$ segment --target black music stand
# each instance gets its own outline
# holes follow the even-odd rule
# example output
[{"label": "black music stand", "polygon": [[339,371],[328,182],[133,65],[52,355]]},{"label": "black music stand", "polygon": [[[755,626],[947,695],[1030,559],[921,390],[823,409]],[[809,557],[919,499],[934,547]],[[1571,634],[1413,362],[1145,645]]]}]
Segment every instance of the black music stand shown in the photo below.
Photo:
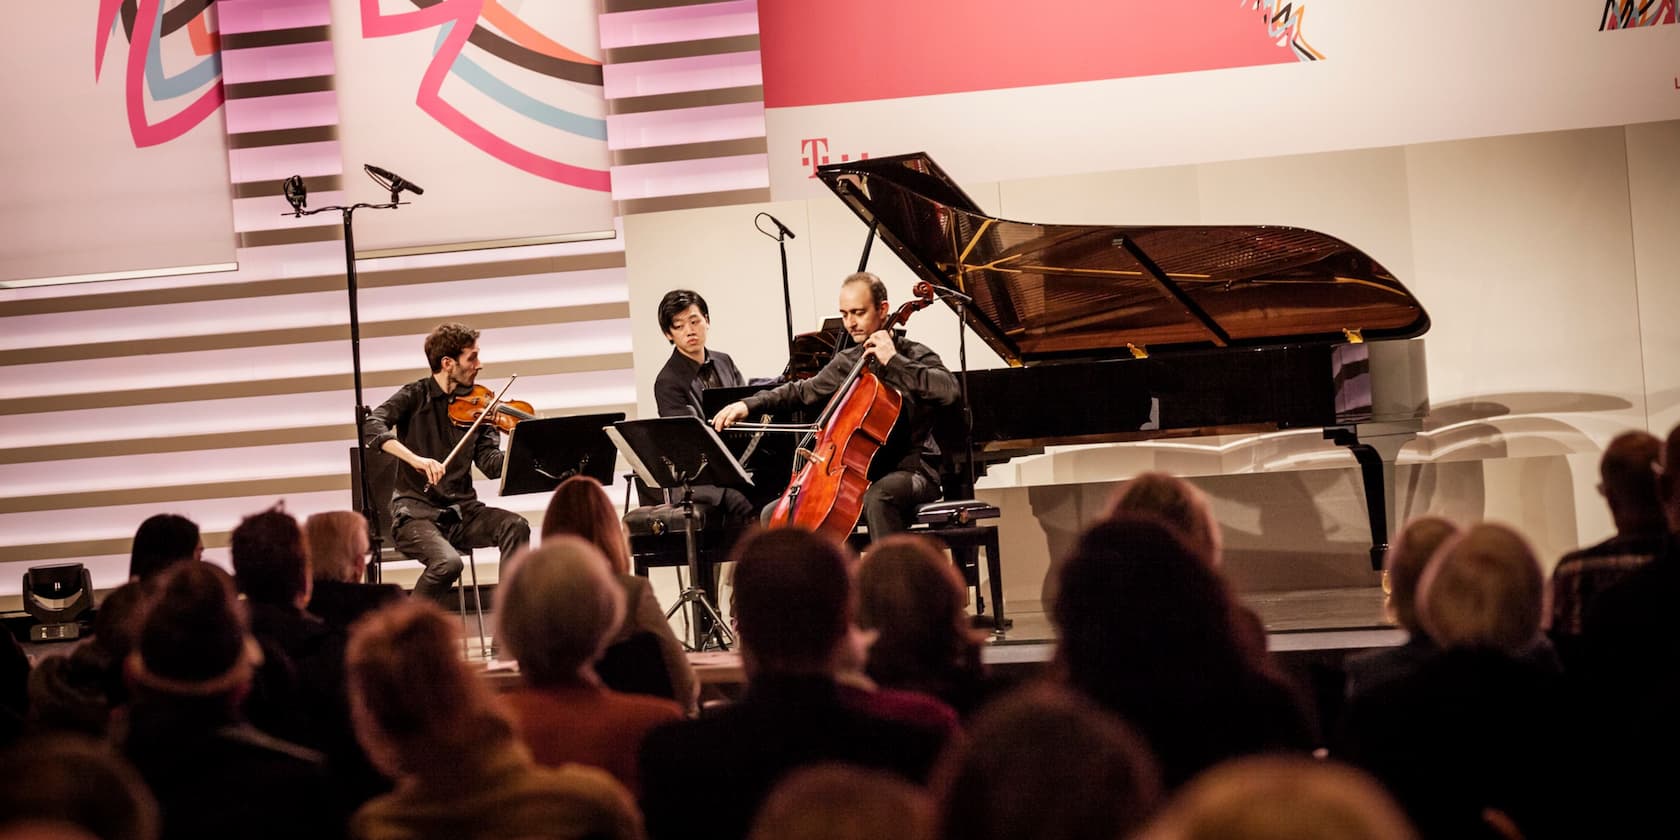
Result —
[{"label": "black music stand", "polygon": [[603,427],[625,419],[624,412],[524,420],[515,425],[509,437],[501,480],[500,496],[505,496],[552,491],[564,480],[575,475],[585,475],[594,478],[604,486],[612,484],[615,471],[616,452]]},{"label": "black music stand", "polygon": [[692,486],[698,484],[743,489],[753,484],[714,429],[699,418],[691,415],[617,422],[604,430],[640,478],[652,487],[683,490],[680,502],[685,524],[685,548],[690,580],[666,614],[667,620],[687,604],[691,611],[691,651],[703,651],[709,646],[728,651],[735,638],[699,584],[699,569]]}]

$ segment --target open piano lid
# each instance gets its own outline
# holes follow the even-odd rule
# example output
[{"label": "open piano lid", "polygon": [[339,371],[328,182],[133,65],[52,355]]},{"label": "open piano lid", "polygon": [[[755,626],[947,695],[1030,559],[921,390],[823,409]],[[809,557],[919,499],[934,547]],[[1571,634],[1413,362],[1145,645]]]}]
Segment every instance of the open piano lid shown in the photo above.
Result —
[{"label": "open piano lid", "polygon": [[865,223],[878,223],[877,233],[923,280],[973,297],[965,320],[1010,365],[1110,355],[1119,348],[1236,347],[1348,340],[1347,331],[1355,331],[1365,340],[1409,338],[1426,333],[1430,320],[1418,301],[1381,265],[1349,244],[1316,231],[1280,226],[1125,226],[1032,224],[989,217],[924,153],[822,165],[816,173]]}]

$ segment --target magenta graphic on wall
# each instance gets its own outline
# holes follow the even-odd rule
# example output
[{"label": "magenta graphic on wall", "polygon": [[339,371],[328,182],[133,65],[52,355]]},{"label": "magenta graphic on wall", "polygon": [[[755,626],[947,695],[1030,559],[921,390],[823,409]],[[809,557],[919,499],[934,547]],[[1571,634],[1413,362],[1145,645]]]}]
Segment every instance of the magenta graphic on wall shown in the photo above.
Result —
[{"label": "magenta graphic on wall", "polygon": [[[211,0],[184,0],[165,10],[162,0],[99,0],[94,55],[94,76],[100,80],[111,40],[121,35],[129,43],[123,75],[125,109],[132,138],[137,148],[157,145],[176,139],[201,123],[221,105],[224,99],[216,34],[212,29]],[[170,72],[165,65],[166,48],[173,55],[186,56],[185,66]]]},{"label": "magenta graphic on wall", "polygon": [[[496,0],[412,0],[414,11],[382,13],[379,0],[360,0],[362,36],[370,40],[436,28],[438,34],[415,94],[415,104],[427,115],[476,148],[509,165],[553,182],[604,192],[611,190],[608,171],[580,164],[554,154],[552,149],[564,149],[566,137],[606,142],[605,118],[561,105],[530,89],[534,82],[559,82],[595,87],[597,96],[603,80],[600,62],[564,45],[561,37],[545,33]],[[491,118],[468,113],[446,98],[445,81],[470,86],[481,102],[487,99],[503,111]],[[540,150],[498,128],[497,120],[518,119],[526,137],[533,125],[547,129],[556,142],[544,142]]]}]

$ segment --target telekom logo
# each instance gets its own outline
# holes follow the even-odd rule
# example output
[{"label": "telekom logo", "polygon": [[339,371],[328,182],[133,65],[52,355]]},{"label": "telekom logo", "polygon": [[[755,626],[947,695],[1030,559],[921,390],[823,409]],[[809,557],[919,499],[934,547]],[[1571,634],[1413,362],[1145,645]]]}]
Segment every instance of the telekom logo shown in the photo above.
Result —
[{"label": "telekom logo", "polygon": [[[828,150],[829,143],[827,138],[807,138],[801,140],[801,165],[809,170],[808,178],[815,178],[817,167],[831,162]],[[851,154],[842,153],[839,157],[839,162],[849,162],[852,158]],[[859,160],[868,159],[870,155],[866,152],[857,155]]]}]

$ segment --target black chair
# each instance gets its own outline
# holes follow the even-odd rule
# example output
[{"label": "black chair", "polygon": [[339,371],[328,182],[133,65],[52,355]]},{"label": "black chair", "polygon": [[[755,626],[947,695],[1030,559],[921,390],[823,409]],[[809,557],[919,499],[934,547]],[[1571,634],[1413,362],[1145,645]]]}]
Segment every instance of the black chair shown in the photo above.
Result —
[{"label": "black chair", "polygon": [[[986,611],[986,599],[981,590],[979,576],[980,552],[984,552],[991,599],[990,627],[995,634],[1001,634],[1013,624],[1005,615],[998,530],[995,525],[978,524],[984,521],[1001,517],[1001,511],[994,505],[975,499],[959,499],[928,503],[918,507],[908,533],[933,539],[948,549],[967,586],[975,591],[976,618],[984,618]],[[861,526],[851,534],[850,543],[860,551],[868,545],[869,535]]]},{"label": "black chair", "polygon": [[[360,465],[357,447],[349,447],[352,510],[370,517],[381,542],[379,556],[370,558],[365,579],[370,583],[381,583],[381,564],[411,559],[396,549],[392,533],[393,525],[389,507],[395,487],[397,470],[404,466],[394,457],[380,450],[366,449],[373,508],[371,512],[363,510],[360,489]],[[476,577],[476,570],[471,549],[456,549],[460,551],[464,568],[468,574],[473,592],[481,654],[488,658],[489,648],[482,602],[482,592]],[[468,628],[464,585],[458,579],[456,589],[463,630],[463,655],[469,659],[471,655],[467,639]]]}]

